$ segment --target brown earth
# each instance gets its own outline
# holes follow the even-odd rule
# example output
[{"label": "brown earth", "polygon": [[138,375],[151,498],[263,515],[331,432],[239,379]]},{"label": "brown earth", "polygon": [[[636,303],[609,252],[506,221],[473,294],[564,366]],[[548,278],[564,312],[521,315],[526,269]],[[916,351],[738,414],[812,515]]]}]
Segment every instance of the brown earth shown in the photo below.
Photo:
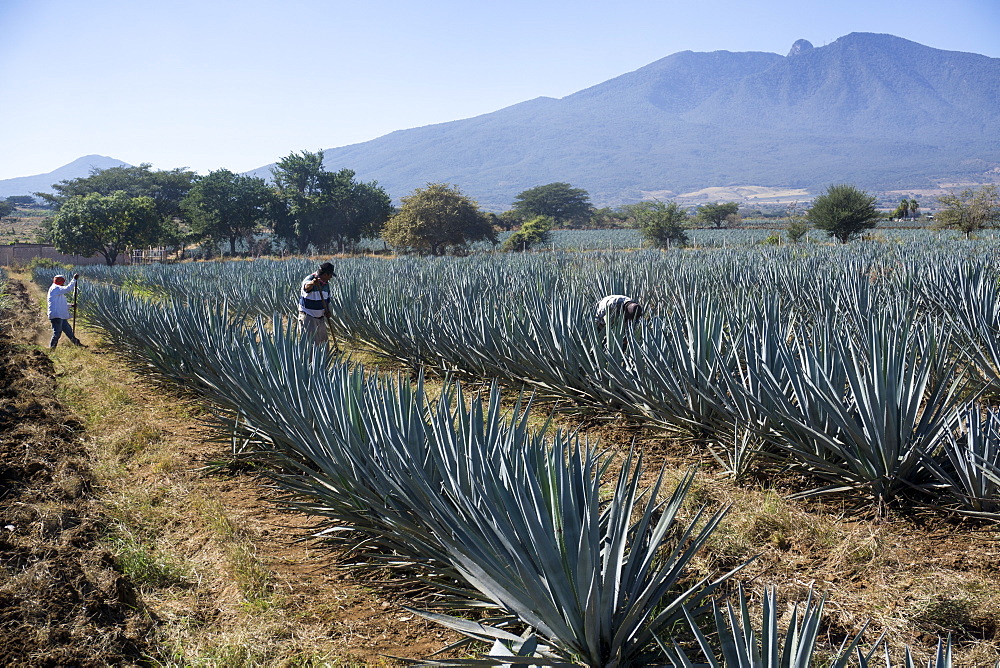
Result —
[{"label": "brown earth", "polygon": [[94,480],[86,451],[80,440],[82,425],[55,398],[54,366],[46,353],[23,342],[23,335],[35,333],[23,287],[13,285],[20,308],[6,315],[0,325],[0,547],[0,628],[0,665],[41,666],[73,665],[94,666],[137,662],[148,649],[148,637],[152,621],[139,604],[135,587],[116,570],[111,553],[100,545],[102,512],[92,495]]}]

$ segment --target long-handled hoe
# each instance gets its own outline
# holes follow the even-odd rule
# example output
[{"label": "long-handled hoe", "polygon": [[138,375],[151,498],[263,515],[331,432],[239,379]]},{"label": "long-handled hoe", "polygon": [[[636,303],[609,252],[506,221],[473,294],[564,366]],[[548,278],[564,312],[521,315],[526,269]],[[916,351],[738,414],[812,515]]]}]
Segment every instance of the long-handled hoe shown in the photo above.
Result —
[{"label": "long-handled hoe", "polygon": [[337,342],[336,334],[329,314],[325,314],[324,318],[328,331],[329,336],[332,343],[333,351],[335,354],[339,354],[340,352],[339,346]]},{"label": "long-handled hoe", "polygon": [[76,332],[76,319],[78,308],[78,299],[79,277],[74,285],[73,308],[73,313],[72,326],[73,334],[78,340],[79,338]]}]

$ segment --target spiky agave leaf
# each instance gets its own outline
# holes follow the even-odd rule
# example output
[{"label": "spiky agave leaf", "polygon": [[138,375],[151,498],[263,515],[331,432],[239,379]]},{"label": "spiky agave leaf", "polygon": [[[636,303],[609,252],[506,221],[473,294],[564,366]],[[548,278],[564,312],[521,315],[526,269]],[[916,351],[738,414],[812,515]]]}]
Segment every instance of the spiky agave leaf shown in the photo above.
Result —
[{"label": "spiky agave leaf", "polygon": [[972,405],[962,412],[959,433],[949,432],[943,446],[943,457],[934,457],[932,453],[927,454],[927,465],[938,480],[948,487],[950,493],[960,505],[959,511],[989,517],[1000,518],[1000,412],[994,409],[988,409],[984,412],[979,406]]},{"label": "spiky agave leaf", "polygon": [[[604,510],[600,510],[600,481],[559,474],[559,459],[571,461],[570,472],[578,468],[569,452],[524,463],[523,484],[510,489],[487,483],[481,493],[461,500],[458,517],[441,516],[440,532],[464,577],[493,600],[528,624],[555,656],[590,666],[639,665],[662,657],[654,639],[684,619],[683,604],[698,608],[732,572],[712,582],[708,577],[691,584],[681,585],[689,564],[721,521],[724,510],[706,518],[702,510],[683,528],[677,515],[694,477],[689,471],[666,503],[655,500],[663,475],[642,503],[638,480],[641,461],[629,458],[618,477],[614,495]],[[550,487],[532,481],[567,480]],[[451,627],[464,632],[464,622],[455,620]],[[510,493],[517,488],[523,492],[521,496]]]},{"label": "spiky agave leaf", "polygon": [[774,412],[769,418],[782,428],[772,433],[775,443],[803,463],[805,469],[830,482],[830,486],[813,492],[853,490],[868,495],[881,505],[905,489],[931,489],[922,453],[935,451],[947,436],[964,401],[962,393],[966,380],[955,362],[948,359],[949,337],[943,330],[913,331],[907,324],[885,316],[867,324],[863,337],[842,339],[830,336],[824,338],[838,361],[833,365],[823,360],[824,350],[801,344],[798,358],[785,354],[785,368],[794,399],[782,404],[779,396],[760,407]]},{"label": "spiky agave leaf", "polygon": [[[810,668],[817,645],[825,598],[814,602],[812,590],[800,611],[799,603],[795,604],[789,623],[783,638],[779,628],[777,597],[774,588],[765,588],[761,624],[755,627],[750,611],[748,598],[741,584],[737,592],[738,613],[730,601],[723,609],[713,600],[714,627],[718,642],[712,643],[699,626],[692,614],[686,611],[688,621],[711,668],[735,667],[746,668]],[[829,668],[846,668],[863,635],[859,633],[839,648]],[[683,650],[676,646],[672,650],[675,664],[693,665]]]}]

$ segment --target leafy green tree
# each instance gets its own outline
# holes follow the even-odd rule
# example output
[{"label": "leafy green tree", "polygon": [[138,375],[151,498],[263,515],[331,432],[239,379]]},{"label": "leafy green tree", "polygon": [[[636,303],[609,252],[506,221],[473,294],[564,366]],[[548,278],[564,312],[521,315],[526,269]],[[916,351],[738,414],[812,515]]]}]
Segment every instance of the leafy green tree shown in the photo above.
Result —
[{"label": "leafy green tree", "polygon": [[551,239],[551,232],[555,224],[554,220],[545,216],[538,216],[527,221],[513,234],[504,242],[503,251],[524,251],[536,246],[548,243]]},{"label": "leafy green tree", "polygon": [[354,181],[355,171],[347,169],[329,173],[323,166],[324,153],[304,151],[299,154],[293,153],[280,160],[272,170],[279,203],[276,214],[275,234],[296,251],[304,254],[311,245],[322,251],[337,246],[341,248],[364,237],[377,237],[393,210],[389,195],[376,182],[362,183]]},{"label": "leafy green tree", "polygon": [[785,232],[790,242],[797,243],[803,240],[806,236],[810,228],[808,221],[805,214],[798,203],[797,202],[787,205],[781,215],[786,219]]},{"label": "leafy green tree", "polygon": [[459,248],[476,241],[488,240],[495,245],[499,240],[488,216],[480,210],[477,203],[460,192],[457,187],[445,184],[432,183],[423,188],[416,189],[413,194],[403,198],[400,210],[390,218],[381,235],[389,245],[401,248],[440,256],[450,248]]},{"label": "leafy green tree", "polygon": [[253,238],[270,219],[276,200],[272,190],[263,179],[235,174],[226,169],[211,172],[206,176],[197,178],[191,190],[182,202],[182,207],[191,221],[193,231],[200,236],[217,241],[229,240],[230,255],[235,255],[237,241],[243,240],[248,248]]},{"label": "leafy green tree", "polygon": [[16,208],[14,204],[9,201],[0,201],[0,220],[10,215],[14,212]]},{"label": "leafy green tree", "polygon": [[183,217],[181,202],[190,190],[196,176],[195,172],[178,168],[173,170],[152,170],[150,164],[146,163],[137,167],[125,166],[92,170],[89,176],[59,182],[53,185],[54,194],[40,192],[35,194],[58,209],[70,198],[94,193],[106,195],[121,191],[132,197],[148,197],[153,200],[158,214],[165,225]]},{"label": "leafy green tree", "polygon": [[518,213],[513,210],[508,210],[501,213],[494,222],[495,225],[501,229],[508,231],[513,229],[523,223],[523,219]]},{"label": "leafy green tree", "polygon": [[646,242],[657,248],[670,248],[671,246],[686,245],[688,241],[687,231],[689,216],[686,210],[678,206],[676,202],[665,203],[657,201],[643,201],[638,203],[621,207],[622,211],[632,220]]},{"label": "leafy green tree", "polygon": [[916,219],[918,216],[919,205],[917,200],[903,197],[895,209],[889,215],[890,218],[898,220]]},{"label": "leafy green tree", "polygon": [[628,224],[629,217],[624,208],[613,209],[609,207],[603,207],[592,212],[589,225],[590,227],[600,229],[612,229],[624,227]]},{"label": "leafy green tree", "polygon": [[704,224],[712,225],[718,228],[724,228],[727,224],[732,224],[738,221],[739,204],[736,202],[727,202],[723,203],[711,203],[699,206],[696,215],[697,219]]},{"label": "leafy green tree", "polygon": [[20,196],[7,196],[6,201],[15,206],[32,206],[37,204],[36,200],[31,196],[24,195]]},{"label": "leafy green tree", "polygon": [[805,222],[805,218],[794,218],[788,221],[788,225],[785,226],[785,234],[788,235],[788,240],[795,244],[802,241],[809,232],[809,223]]},{"label": "leafy green tree", "polygon": [[901,199],[896,211],[900,215],[896,216],[896,217],[902,220],[906,220],[909,216],[909,199],[905,197]]},{"label": "leafy green tree", "polygon": [[35,236],[35,243],[54,245],[52,234],[52,224],[54,217],[50,215],[43,218],[40,223]]},{"label": "leafy green tree", "polygon": [[968,239],[973,232],[1000,224],[1000,192],[996,185],[988,185],[978,189],[967,189],[958,194],[943,195],[937,199],[945,207],[935,217],[934,227],[938,229],[956,229],[964,233]]},{"label": "leafy green tree", "polygon": [[786,234],[789,240],[794,243],[798,243],[804,239],[809,230],[809,225],[804,216],[800,216],[790,217],[786,227]]},{"label": "leafy green tree", "polygon": [[101,253],[109,267],[114,264],[119,254],[127,248],[150,245],[156,241],[160,232],[161,219],[153,199],[147,196],[131,197],[123,190],[106,195],[95,193],[74,196],[63,202],[52,220],[51,234],[54,244],[61,252],[78,254],[88,257]]},{"label": "leafy green tree", "polygon": [[827,232],[829,236],[837,239],[842,243],[846,243],[854,237],[869,229],[874,228],[882,217],[876,206],[876,197],[847,184],[831,185],[826,193],[816,198],[806,215],[808,221],[813,227]]},{"label": "leafy green tree", "polygon": [[512,208],[523,221],[539,216],[545,216],[554,220],[557,225],[582,226],[588,222],[593,210],[588,192],[584,189],[576,188],[565,182],[557,182],[525,190],[516,196]]}]

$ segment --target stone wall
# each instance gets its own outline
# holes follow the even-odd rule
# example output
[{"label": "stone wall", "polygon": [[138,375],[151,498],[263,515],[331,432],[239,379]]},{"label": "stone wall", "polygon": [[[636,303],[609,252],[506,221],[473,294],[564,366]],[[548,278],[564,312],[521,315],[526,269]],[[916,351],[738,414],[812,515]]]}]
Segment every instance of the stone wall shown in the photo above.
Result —
[{"label": "stone wall", "polygon": [[[76,255],[69,255],[60,253],[52,245],[38,244],[19,243],[0,246],[0,266],[25,265],[35,258],[44,258],[70,265],[82,265],[105,264],[104,256],[98,255],[88,258]],[[117,259],[116,264],[129,264],[131,257],[126,253],[121,253]]]}]

